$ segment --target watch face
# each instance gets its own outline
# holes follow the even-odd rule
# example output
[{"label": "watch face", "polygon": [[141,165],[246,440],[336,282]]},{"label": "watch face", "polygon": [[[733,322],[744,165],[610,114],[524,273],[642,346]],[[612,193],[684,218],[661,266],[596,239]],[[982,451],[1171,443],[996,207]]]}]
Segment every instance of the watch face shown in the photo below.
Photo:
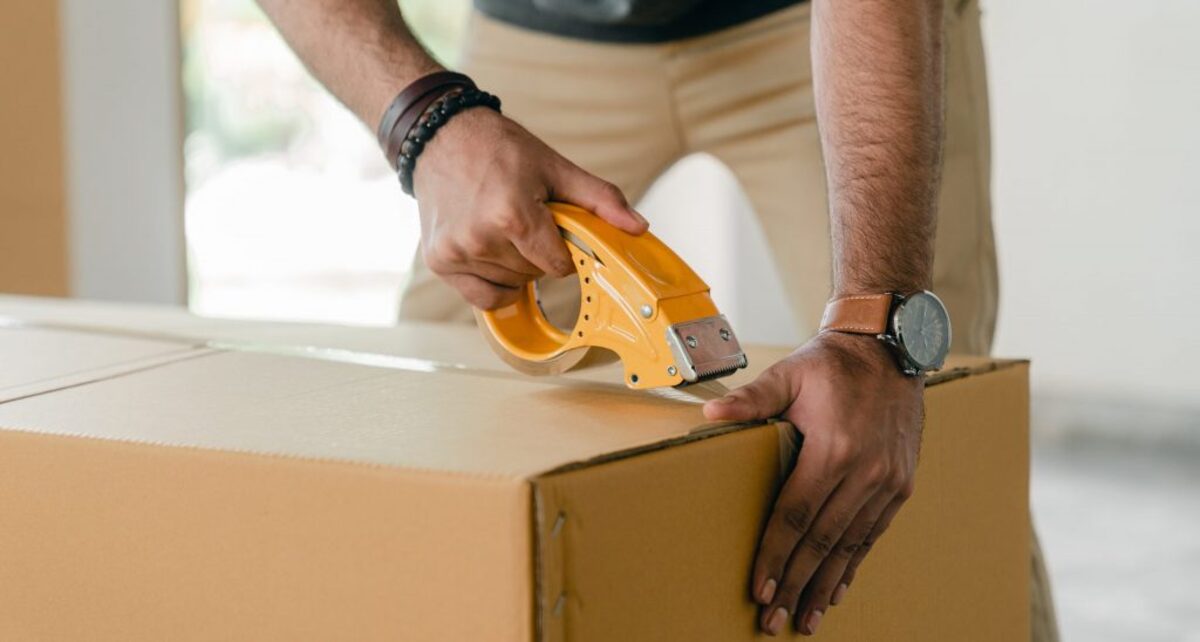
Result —
[{"label": "watch face", "polygon": [[948,314],[940,299],[928,292],[918,292],[906,298],[895,312],[894,324],[898,342],[912,362],[921,370],[928,370],[940,368],[950,347],[951,332]]}]

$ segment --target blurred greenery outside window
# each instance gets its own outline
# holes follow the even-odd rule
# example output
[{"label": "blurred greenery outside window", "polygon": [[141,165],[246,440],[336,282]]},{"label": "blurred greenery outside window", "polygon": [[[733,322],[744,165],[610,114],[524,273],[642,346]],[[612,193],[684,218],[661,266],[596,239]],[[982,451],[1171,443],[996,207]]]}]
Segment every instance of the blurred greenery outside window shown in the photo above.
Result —
[{"label": "blurred greenery outside window", "polygon": [[[253,0],[181,0],[182,68],[185,109],[186,230],[189,256],[190,306],[198,313],[216,316],[312,320],[385,325],[394,320],[397,294],[420,234],[414,202],[402,193],[368,129],[311,77]],[[410,25],[433,55],[453,66],[469,11],[469,0],[405,0],[400,4]]]}]

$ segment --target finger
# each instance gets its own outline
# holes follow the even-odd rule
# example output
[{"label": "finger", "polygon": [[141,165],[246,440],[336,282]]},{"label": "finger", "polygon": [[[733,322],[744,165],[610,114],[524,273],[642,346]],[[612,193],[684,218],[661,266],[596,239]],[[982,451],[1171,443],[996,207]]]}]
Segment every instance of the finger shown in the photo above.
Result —
[{"label": "finger", "polygon": [[[816,518],[795,545],[771,605],[767,610],[771,614],[783,608],[801,624],[799,617],[805,614],[796,612],[802,593],[821,563],[831,554],[849,526],[871,496],[847,483],[841,483],[822,505]],[[766,620],[763,625],[770,623],[774,624],[776,620]],[[808,499],[809,505],[816,503]]]},{"label": "finger", "polygon": [[[517,277],[522,281],[532,281],[545,276],[546,272],[539,270],[537,266],[527,261],[513,244],[508,244],[508,249],[503,253],[496,252],[496,256],[488,257],[481,257],[470,262],[469,265],[489,264],[492,269]],[[509,283],[505,280],[494,280],[484,275],[480,275],[490,281],[496,281],[500,283]]]},{"label": "finger", "polygon": [[799,386],[793,373],[793,369],[776,364],[762,373],[752,382],[734,390],[723,397],[706,402],[703,407],[705,418],[711,421],[745,421],[768,418],[782,415],[797,397],[799,392]]},{"label": "finger", "polygon": [[[508,238],[506,228],[517,227],[513,224],[503,222],[461,231],[453,231],[441,234],[427,242],[427,246],[422,248],[423,258],[432,271],[442,276],[461,273],[471,273],[499,284],[512,286],[543,276],[543,271],[525,259]],[[514,282],[511,275],[518,275],[518,280]],[[518,217],[514,215],[505,219]]]},{"label": "finger", "polygon": [[847,529],[838,543],[822,563],[807,585],[797,609],[797,619],[801,632],[811,635],[815,633],[820,620],[831,604],[836,605],[843,595],[834,598],[849,562],[859,551],[869,536],[879,517],[894,497],[894,492],[878,491],[864,506]]},{"label": "finger", "polygon": [[[755,558],[752,585],[755,601],[765,606],[763,628],[769,632],[778,633],[794,613],[794,607],[800,588],[795,588],[787,598],[790,602],[781,598],[785,572],[797,546],[813,525],[822,507],[840,480],[827,467],[827,449],[819,449],[815,442],[806,444],[801,449],[796,467],[785,483],[768,520]],[[782,607],[785,612],[780,616],[776,611]]]},{"label": "finger", "polygon": [[871,531],[859,548],[849,561],[840,583],[842,597],[854,580],[859,566],[878,540],[887,529],[905,501],[904,496],[896,496],[882,512],[873,526]]},{"label": "finger", "polygon": [[512,270],[505,266],[490,260],[473,260],[459,267],[456,274],[472,274],[496,286],[509,289],[519,288],[538,277],[534,275]]},{"label": "finger", "polygon": [[482,263],[489,263],[506,271],[522,276],[525,281],[537,279],[545,275],[545,271],[525,258],[515,245],[505,239],[502,246],[484,256],[477,257],[475,260]]},{"label": "finger", "polygon": [[503,307],[516,301],[522,294],[522,288],[512,288],[498,285],[472,274],[447,274],[442,278],[454,288],[470,303],[476,308],[487,310]]},{"label": "finger", "polygon": [[648,229],[648,223],[644,217],[630,206],[621,190],[614,185],[592,175],[565,159],[554,174],[550,185],[552,198],[575,204],[588,210],[614,226],[630,234],[640,235]]},{"label": "finger", "polygon": [[548,208],[542,203],[530,203],[528,211],[522,216],[528,223],[513,233],[510,238],[517,251],[529,262],[546,274],[562,278],[572,273],[574,268],[571,256]]}]

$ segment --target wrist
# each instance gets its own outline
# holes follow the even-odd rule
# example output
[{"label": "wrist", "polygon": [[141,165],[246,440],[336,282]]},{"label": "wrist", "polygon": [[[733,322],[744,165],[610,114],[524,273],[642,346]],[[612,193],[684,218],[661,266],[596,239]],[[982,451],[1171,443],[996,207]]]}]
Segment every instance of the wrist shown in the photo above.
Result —
[{"label": "wrist", "polygon": [[397,175],[403,189],[409,196],[414,195],[413,181],[418,159],[423,153],[426,145],[432,142],[435,136],[442,127],[465,112],[474,111],[478,108],[485,108],[498,114],[500,110],[500,99],[493,95],[473,87],[446,93],[429,104],[409,131],[398,150],[397,167]]},{"label": "wrist", "polygon": [[906,294],[896,293],[858,294],[833,299],[827,304],[820,328],[822,333],[848,334],[876,339],[892,353],[899,368],[904,374],[914,376],[941,368],[950,347],[951,333],[949,314],[941,300],[930,291],[917,291]]},{"label": "wrist", "polygon": [[859,377],[871,381],[886,382],[888,386],[897,385],[919,391],[924,388],[925,376],[908,376],[898,366],[895,354],[880,340],[872,336],[835,332],[824,332],[817,335],[814,340],[820,341],[828,348],[839,355],[844,365]]},{"label": "wrist", "polygon": [[858,368],[864,368],[871,371],[895,370],[894,359],[890,354],[886,346],[875,336],[827,331],[817,335],[814,339],[845,353],[854,359]]},{"label": "wrist", "polygon": [[919,278],[879,278],[857,280],[850,282],[835,284],[830,299],[834,300],[847,297],[867,294],[892,293],[907,294],[931,289],[931,279]]},{"label": "wrist", "polygon": [[412,183],[415,195],[423,193],[430,180],[451,180],[463,171],[465,155],[475,153],[488,153],[495,148],[496,137],[504,128],[504,116],[489,109],[471,109],[459,114],[441,127],[437,135],[426,144],[419,161],[412,170]]},{"label": "wrist", "polygon": [[403,147],[420,119],[425,116],[433,104],[448,94],[476,88],[474,82],[468,77],[462,74],[443,70],[423,75],[408,83],[394,98],[384,112],[378,123],[376,130],[377,139],[393,169],[397,169]]}]

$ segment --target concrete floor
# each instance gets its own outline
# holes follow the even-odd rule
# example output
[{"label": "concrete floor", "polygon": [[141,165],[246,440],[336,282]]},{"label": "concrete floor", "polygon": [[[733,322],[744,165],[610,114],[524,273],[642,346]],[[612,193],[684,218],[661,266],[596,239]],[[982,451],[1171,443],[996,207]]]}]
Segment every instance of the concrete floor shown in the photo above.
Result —
[{"label": "concrete floor", "polygon": [[1143,449],[1106,442],[1072,441],[1035,444],[1032,477],[1032,505],[1054,586],[1062,637],[1067,642],[1200,642],[1200,450],[1192,448]]}]

